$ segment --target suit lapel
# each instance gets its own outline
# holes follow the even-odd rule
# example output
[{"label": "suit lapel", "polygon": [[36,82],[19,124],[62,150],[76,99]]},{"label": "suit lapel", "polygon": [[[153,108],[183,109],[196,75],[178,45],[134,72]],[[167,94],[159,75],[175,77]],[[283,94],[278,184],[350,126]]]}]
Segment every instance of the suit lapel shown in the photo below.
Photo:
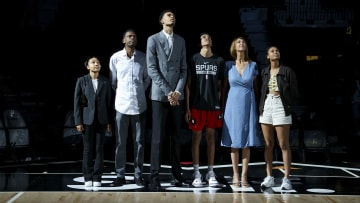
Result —
[{"label": "suit lapel", "polygon": [[99,75],[98,81],[98,85],[96,93],[97,96],[100,91],[103,85],[103,81]]},{"label": "suit lapel", "polygon": [[[173,39],[172,43],[172,47],[169,51],[168,57],[169,59],[173,51],[173,48],[175,44],[175,34],[173,34],[173,38],[172,41]],[[168,40],[167,39],[167,41],[168,41]],[[169,46],[168,45],[168,47],[169,47]]]},{"label": "suit lapel", "polygon": [[164,52],[167,57],[168,58],[169,58],[170,52],[168,41],[166,35],[162,32],[164,31],[160,31],[159,36],[159,41],[161,45],[162,49],[163,47]]}]

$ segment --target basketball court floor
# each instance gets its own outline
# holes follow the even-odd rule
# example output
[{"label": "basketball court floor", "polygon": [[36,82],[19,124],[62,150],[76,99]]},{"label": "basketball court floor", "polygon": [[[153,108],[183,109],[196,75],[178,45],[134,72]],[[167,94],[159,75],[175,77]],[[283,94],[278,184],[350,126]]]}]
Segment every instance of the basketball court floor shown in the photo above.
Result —
[{"label": "basketball court floor", "polygon": [[[92,188],[85,188],[81,170],[81,160],[76,161],[64,161],[9,165],[0,167],[0,202],[84,202],[172,202],[288,202],[301,202],[305,201],[318,202],[360,202],[360,163],[342,162],[335,164],[325,163],[311,164],[292,162],[291,181],[294,189],[285,191],[280,189],[281,179],[283,175],[283,163],[279,161],[274,161],[273,173],[276,185],[265,190],[260,189],[260,184],[265,174],[265,162],[251,162],[249,168],[249,187],[236,187],[232,185],[232,168],[230,162],[223,164],[217,164],[214,169],[220,184],[218,187],[209,187],[205,184],[201,187],[195,188],[191,186],[192,167],[190,163],[183,163],[183,177],[186,183],[181,187],[176,187],[171,184],[170,166],[162,165],[160,178],[162,190],[154,192],[150,190],[148,186],[141,187],[136,185],[132,182],[133,176],[131,163],[127,163],[127,184],[119,187],[110,187],[109,183],[115,180],[116,176],[114,172],[114,161],[105,161],[105,171],[102,182],[102,187]],[[149,170],[149,163],[144,166],[145,179],[148,180]],[[201,166],[201,173],[205,176],[208,166]]]}]

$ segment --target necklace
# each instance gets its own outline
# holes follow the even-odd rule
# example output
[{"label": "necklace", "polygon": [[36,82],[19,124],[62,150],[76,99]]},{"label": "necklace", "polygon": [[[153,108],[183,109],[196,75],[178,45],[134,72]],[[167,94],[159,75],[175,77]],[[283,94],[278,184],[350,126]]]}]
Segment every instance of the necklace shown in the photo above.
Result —
[{"label": "necklace", "polygon": [[271,68],[270,71],[271,76],[277,75],[279,71],[279,68]]}]

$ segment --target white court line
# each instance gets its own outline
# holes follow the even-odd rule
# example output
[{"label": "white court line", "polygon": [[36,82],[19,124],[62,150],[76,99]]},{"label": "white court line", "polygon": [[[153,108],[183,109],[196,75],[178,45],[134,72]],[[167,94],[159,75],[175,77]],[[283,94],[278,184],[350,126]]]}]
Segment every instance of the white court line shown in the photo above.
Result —
[{"label": "white court line", "polygon": [[[302,166],[319,168],[338,169],[343,171],[353,177],[359,178],[360,176],[350,171],[360,171],[360,168],[353,168],[340,166],[322,165],[315,164],[295,163],[294,162],[290,164],[292,165],[290,166]],[[59,172],[53,173],[49,173],[46,171],[38,173],[26,173],[29,174],[78,174],[82,174],[81,172],[77,173],[69,173],[65,172],[61,173]],[[214,165],[214,168],[219,168],[217,169],[224,168],[230,168],[233,166],[230,164],[222,164],[220,165]],[[261,165],[265,165],[265,162],[252,162],[254,163],[249,163],[249,166]],[[193,170],[193,166],[182,166],[182,169],[187,171],[191,171]],[[347,176],[305,176],[308,177],[349,177]],[[284,164],[283,162],[279,161],[273,161],[273,165],[280,164]],[[166,168],[171,169],[171,165],[161,165],[162,168]],[[200,169],[207,169],[208,165],[202,165],[204,166],[200,166]],[[57,163],[63,163],[61,164],[68,163],[73,163],[77,161],[70,161],[68,162],[57,162]],[[302,177],[305,175],[290,175],[294,177],[296,176],[298,177]],[[151,165],[148,163],[144,163],[144,167],[145,166],[149,167]],[[133,163],[129,162],[128,161],[127,165],[133,165]],[[170,174],[172,174],[170,172],[168,173],[162,173],[163,175]],[[283,172],[285,170],[280,168],[279,170]],[[115,174],[115,172],[111,172],[107,174]],[[36,165],[42,165],[40,164],[33,164]],[[240,167],[243,164],[239,164]],[[52,164],[56,163],[56,162],[51,162],[53,163]],[[113,161],[108,161],[109,163]],[[148,173],[143,173],[146,174]]]},{"label": "white court line", "polygon": [[20,196],[24,194],[24,192],[20,192],[18,193],[13,197],[9,200],[8,199],[7,203],[12,203],[17,200]]}]

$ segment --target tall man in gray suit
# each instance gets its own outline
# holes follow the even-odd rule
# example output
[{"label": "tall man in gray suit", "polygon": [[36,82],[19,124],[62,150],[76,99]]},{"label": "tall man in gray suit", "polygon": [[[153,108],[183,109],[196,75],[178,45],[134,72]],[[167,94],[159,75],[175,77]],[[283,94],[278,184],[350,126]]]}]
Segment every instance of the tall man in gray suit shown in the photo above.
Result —
[{"label": "tall man in gray suit", "polygon": [[173,180],[173,184],[177,186],[181,186],[183,182],[182,175],[182,169],[180,163],[180,137],[181,127],[183,120],[183,115],[184,87],[186,83],[187,72],[186,49],[184,38],[172,32],[176,21],[174,13],[170,10],[164,10],[159,17],[159,21],[163,28],[160,32],[154,34],[148,38],[147,43],[146,58],[148,70],[148,74],[152,80],[150,96],[152,103],[152,133],[150,166],[150,189],[155,190],[161,189],[161,185],[159,179],[159,172],[162,159],[162,147],[165,136],[171,136],[170,148],[171,152],[170,156],[171,160]]}]

